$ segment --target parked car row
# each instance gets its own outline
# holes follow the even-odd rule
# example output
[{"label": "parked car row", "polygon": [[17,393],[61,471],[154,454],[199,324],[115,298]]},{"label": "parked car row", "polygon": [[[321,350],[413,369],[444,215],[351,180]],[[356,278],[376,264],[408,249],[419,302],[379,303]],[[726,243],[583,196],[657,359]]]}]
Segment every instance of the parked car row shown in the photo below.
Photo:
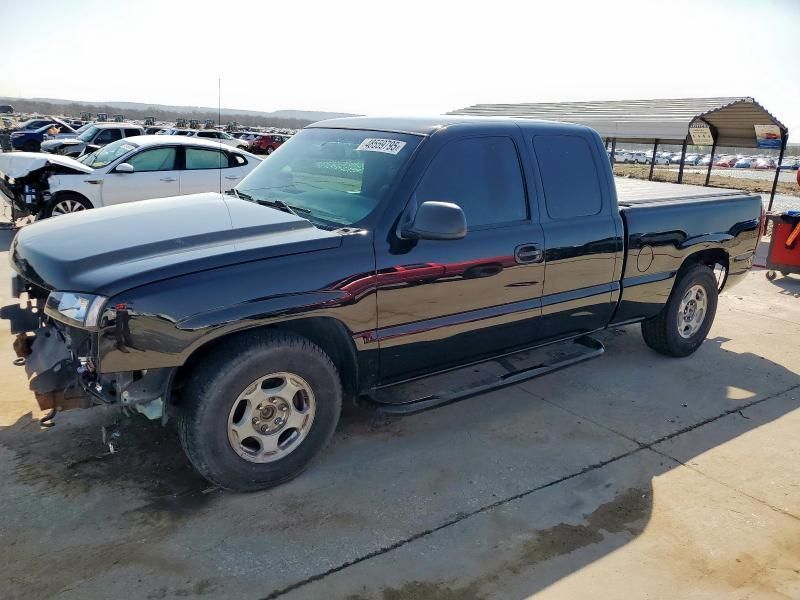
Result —
[{"label": "parked car row", "polygon": [[89,122],[63,117],[37,115],[21,122],[10,117],[3,117],[3,126],[10,134],[11,149],[29,152],[45,152],[77,157],[117,140],[135,135],[173,135],[204,138],[260,154],[271,154],[292,135],[295,131],[274,128],[227,131],[207,127],[201,128],[181,127],[166,123],[158,124],[145,124],[129,122]]},{"label": "parked car row", "polygon": [[[776,159],[766,156],[723,155],[713,163],[719,167],[743,169],[772,170],[778,168],[778,163]],[[800,167],[800,159],[793,157],[785,157],[780,164],[780,169],[798,170]]]},{"label": "parked car row", "polygon": [[[777,160],[771,157],[763,155],[748,156],[740,155],[722,155],[714,158],[714,166],[720,167],[765,170],[775,169],[777,165]],[[619,149],[614,151],[614,163],[619,164],[652,164],[652,151],[631,151]],[[691,167],[709,167],[712,159],[711,154],[688,153],[684,158],[684,165]],[[655,161],[657,165],[679,165],[681,161],[681,152],[673,152],[665,151],[656,153]],[[785,157],[780,165],[780,169],[798,170],[800,166],[800,158],[794,157]]]}]

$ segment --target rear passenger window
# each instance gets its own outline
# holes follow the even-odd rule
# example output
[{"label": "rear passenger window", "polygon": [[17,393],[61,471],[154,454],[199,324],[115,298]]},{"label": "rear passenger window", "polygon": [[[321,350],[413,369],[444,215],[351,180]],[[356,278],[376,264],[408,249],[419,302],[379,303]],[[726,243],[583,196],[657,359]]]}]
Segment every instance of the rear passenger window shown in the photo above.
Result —
[{"label": "rear passenger window", "polygon": [[418,204],[429,200],[451,202],[460,206],[465,214],[468,227],[502,224],[527,219],[528,215],[526,199],[520,166],[514,142],[509,137],[480,137],[455,141],[448,144],[440,151],[429,166],[416,191],[416,197]]},{"label": "rear passenger window", "polygon": [[141,131],[137,129],[126,129],[124,131],[125,133],[125,137],[129,137],[142,135]]},{"label": "rear passenger window", "polygon": [[602,194],[594,159],[590,146],[584,138],[570,135],[539,135],[534,137],[533,143],[543,185],[547,214],[554,219],[561,219],[594,215],[602,210]]},{"label": "rear passenger window", "polygon": [[230,165],[227,154],[223,152],[209,149],[191,148],[187,147],[185,151],[186,170],[207,169],[213,169],[226,168]]}]

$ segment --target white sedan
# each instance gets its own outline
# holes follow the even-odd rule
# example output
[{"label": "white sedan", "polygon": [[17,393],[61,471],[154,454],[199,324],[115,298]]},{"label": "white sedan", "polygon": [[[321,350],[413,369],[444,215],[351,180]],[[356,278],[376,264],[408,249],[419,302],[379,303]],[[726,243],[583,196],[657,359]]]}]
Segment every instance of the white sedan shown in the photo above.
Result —
[{"label": "white sedan", "polygon": [[[225,193],[263,161],[260,157],[239,149],[194,138],[153,135],[131,137],[116,141],[78,160],[58,155],[30,153],[11,153],[0,155],[0,180],[5,180],[5,190],[0,184],[0,190],[19,210],[43,218],[105,206],[148,199],[216,191]],[[31,188],[38,191],[34,194],[30,193]],[[9,184],[14,181],[14,190]]]},{"label": "white sedan", "polygon": [[158,135],[173,135],[190,137],[194,137],[210,141],[215,141],[230,146],[245,149],[249,146],[249,141],[237,139],[230,134],[226,132],[218,130],[200,129],[200,130],[180,128],[172,128],[161,131]]}]

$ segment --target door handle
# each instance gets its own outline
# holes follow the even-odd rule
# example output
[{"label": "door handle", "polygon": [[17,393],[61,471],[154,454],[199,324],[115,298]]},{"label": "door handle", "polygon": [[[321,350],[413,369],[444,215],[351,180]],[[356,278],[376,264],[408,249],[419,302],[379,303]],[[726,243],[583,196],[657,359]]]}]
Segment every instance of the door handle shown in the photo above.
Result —
[{"label": "door handle", "polygon": [[524,244],[517,247],[515,250],[514,256],[517,263],[536,263],[544,261],[544,251],[536,244]]},{"label": "door handle", "polygon": [[239,176],[229,175],[224,177],[226,178],[224,179],[231,180],[236,180],[242,178]]},{"label": "door handle", "polygon": [[84,182],[91,184],[102,184],[102,180],[90,179],[88,179]]},{"label": "door handle", "polygon": [[173,182],[178,180],[176,178],[168,177],[164,177],[166,178],[161,178],[160,181],[165,182]]}]

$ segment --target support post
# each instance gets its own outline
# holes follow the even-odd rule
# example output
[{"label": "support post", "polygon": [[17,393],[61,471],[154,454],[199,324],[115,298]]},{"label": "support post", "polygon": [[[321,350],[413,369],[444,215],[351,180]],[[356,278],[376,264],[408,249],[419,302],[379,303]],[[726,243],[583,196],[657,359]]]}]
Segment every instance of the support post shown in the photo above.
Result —
[{"label": "support post", "polygon": [[678,176],[677,183],[682,183],[683,177],[685,159],[687,147],[688,138],[685,138],[683,142],[679,167],[679,171]]},{"label": "support post", "polygon": [[771,212],[773,207],[774,199],[780,172],[780,166],[783,160],[784,154],[788,139],[788,133],[784,133],[782,136],[782,142],[775,174],[772,186],[767,212]]},{"label": "support post", "polygon": [[714,141],[712,145],[711,156],[707,171],[705,182],[705,186],[709,186],[710,177],[712,169],[714,162],[715,151],[717,146],[716,135]]},{"label": "support post", "polygon": [[616,142],[616,138],[612,138],[610,160],[613,170],[613,166],[615,163],[615,154]]},{"label": "support post", "polygon": [[648,180],[652,181],[654,171],[654,167],[656,163],[657,155],[657,149],[659,144],[659,140],[657,138],[654,143],[653,150],[652,158],[650,167]]}]

